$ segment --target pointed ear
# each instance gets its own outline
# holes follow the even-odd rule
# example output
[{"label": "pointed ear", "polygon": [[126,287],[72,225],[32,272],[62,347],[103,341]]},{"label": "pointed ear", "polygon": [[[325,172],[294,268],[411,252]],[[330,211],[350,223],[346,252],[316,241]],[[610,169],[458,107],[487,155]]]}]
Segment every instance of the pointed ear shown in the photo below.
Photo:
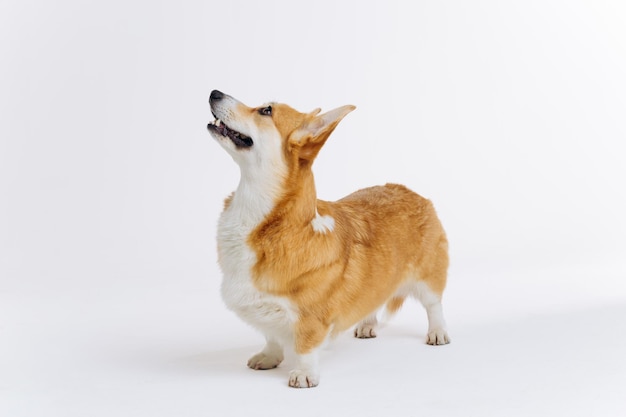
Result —
[{"label": "pointed ear", "polygon": [[313,160],[329,136],[344,117],[356,108],[354,105],[346,105],[325,113],[321,115],[317,115],[321,109],[317,109],[310,113],[308,118],[290,135],[289,142],[292,148],[299,149],[299,155],[300,159]]}]

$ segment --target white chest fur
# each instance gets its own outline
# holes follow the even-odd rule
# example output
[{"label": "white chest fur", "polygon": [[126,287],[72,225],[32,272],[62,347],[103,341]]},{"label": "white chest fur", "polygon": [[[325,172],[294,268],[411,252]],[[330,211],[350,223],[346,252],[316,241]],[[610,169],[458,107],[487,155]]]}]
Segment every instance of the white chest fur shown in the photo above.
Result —
[{"label": "white chest fur", "polygon": [[257,219],[250,218],[250,212],[238,207],[237,201],[233,201],[231,205],[221,215],[218,227],[218,239],[219,261],[223,274],[223,279],[221,289],[223,299],[228,308],[238,314],[241,319],[262,331],[266,335],[285,342],[292,341],[291,330],[297,318],[297,313],[295,308],[288,299],[275,296],[257,290],[252,281],[251,270],[256,261],[256,256],[247,243],[248,236],[258,223]]}]

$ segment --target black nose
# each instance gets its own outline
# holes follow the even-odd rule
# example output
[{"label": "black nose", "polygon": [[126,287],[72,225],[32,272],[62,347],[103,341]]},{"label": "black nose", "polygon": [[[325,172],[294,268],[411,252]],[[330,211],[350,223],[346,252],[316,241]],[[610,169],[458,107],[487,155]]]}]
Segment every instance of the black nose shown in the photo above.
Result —
[{"label": "black nose", "polygon": [[221,100],[224,96],[225,95],[221,92],[217,90],[213,90],[210,94],[210,101],[217,101]]}]

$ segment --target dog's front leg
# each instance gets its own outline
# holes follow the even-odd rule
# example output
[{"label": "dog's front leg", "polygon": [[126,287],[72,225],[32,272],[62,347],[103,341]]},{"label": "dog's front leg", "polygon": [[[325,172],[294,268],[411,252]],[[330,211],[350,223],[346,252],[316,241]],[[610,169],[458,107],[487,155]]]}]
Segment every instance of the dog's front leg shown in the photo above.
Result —
[{"label": "dog's front leg", "polygon": [[296,388],[308,388],[317,386],[319,383],[319,357],[318,348],[317,348],[306,354],[297,354],[297,364],[296,368],[290,371],[289,378],[289,386]]},{"label": "dog's front leg", "polygon": [[329,333],[329,327],[312,316],[301,316],[295,327],[295,350],[297,362],[296,368],[289,372],[289,386],[297,388],[308,388],[317,386],[319,383],[319,351]]},{"label": "dog's front leg", "polygon": [[276,368],[284,359],[283,349],[281,345],[270,337],[267,337],[267,343],[263,350],[250,358],[247,364],[250,368],[257,370],[263,370]]}]

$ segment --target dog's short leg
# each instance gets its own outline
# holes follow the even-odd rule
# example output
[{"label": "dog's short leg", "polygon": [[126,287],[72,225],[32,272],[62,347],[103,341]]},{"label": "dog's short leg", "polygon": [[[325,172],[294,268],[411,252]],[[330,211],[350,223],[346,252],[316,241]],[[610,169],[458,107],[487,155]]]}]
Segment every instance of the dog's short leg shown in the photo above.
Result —
[{"label": "dog's short leg", "polygon": [[319,383],[319,362],[318,355],[319,357],[318,349],[313,349],[312,351],[306,354],[301,354],[297,355],[297,367],[289,373],[289,386],[296,388],[308,388],[317,386]]},{"label": "dog's short leg", "polygon": [[376,311],[374,313],[367,317],[356,325],[354,332],[354,336],[358,338],[374,338],[377,336],[375,330],[378,322],[377,320]]},{"label": "dog's short leg", "polygon": [[427,339],[427,344],[434,345],[442,345],[450,343],[450,338],[446,330],[446,325],[444,319],[441,301],[425,306],[427,313],[429,324]]},{"label": "dog's short leg", "polygon": [[284,357],[282,346],[272,339],[268,338],[267,343],[263,350],[249,359],[247,366],[256,370],[263,370],[275,368],[283,361]]},{"label": "dog's short leg", "polygon": [[426,343],[430,345],[442,345],[450,343],[450,338],[446,330],[446,326],[441,301],[441,296],[432,291],[427,284],[421,282],[416,285],[416,296],[420,301],[426,310],[429,324]]},{"label": "dog's short leg", "polygon": [[297,361],[296,367],[289,373],[289,386],[297,388],[308,388],[317,386],[319,383],[319,350],[323,345],[329,334],[330,326],[322,322],[316,316],[310,315],[302,315],[299,319],[295,326],[294,339],[294,350],[296,355]]}]

